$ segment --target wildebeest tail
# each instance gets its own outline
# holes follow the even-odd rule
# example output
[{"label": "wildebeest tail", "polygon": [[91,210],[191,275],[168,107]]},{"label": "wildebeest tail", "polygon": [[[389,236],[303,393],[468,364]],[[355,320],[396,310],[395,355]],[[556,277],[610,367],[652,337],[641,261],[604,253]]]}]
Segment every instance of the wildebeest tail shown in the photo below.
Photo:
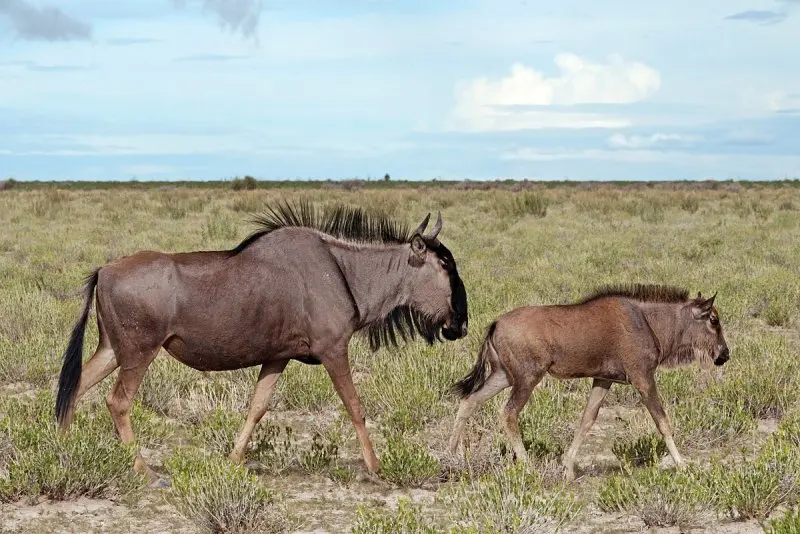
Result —
[{"label": "wildebeest tail", "polygon": [[63,356],[63,363],[59,378],[58,389],[56,401],[56,419],[59,424],[63,422],[76,393],[81,377],[84,336],[86,326],[93,299],[94,291],[98,281],[99,269],[95,269],[85,280],[84,306],[82,312],[74,326],[66,349]]},{"label": "wildebeest tail", "polygon": [[494,351],[492,340],[496,327],[496,322],[493,322],[489,327],[479,350],[478,358],[472,370],[462,379],[451,386],[451,390],[457,393],[461,398],[465,398],[472,393],[479,390],[484,384],[487,378],[486,373],[489,362],[489,351]]}]

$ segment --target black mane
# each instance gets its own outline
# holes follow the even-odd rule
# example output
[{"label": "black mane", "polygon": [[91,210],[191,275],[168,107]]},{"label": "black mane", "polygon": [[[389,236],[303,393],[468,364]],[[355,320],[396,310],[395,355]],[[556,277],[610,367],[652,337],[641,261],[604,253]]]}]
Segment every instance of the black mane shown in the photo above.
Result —
[{"label": "black mane", "polygon": [[368,326],[366,332],[371,351],[377,351],[381,346],[398,347],[401,339],[406,341],[415,339],[417,332],[428,344],[432,344],[436,341],[441,341],[440,326],[436,325],[425,316],[407,306],[399,306],[382,319]]},{"label": "black mane", "polygon": [[622,297],[645,302],[677,303],[689,301],[689,291],[683,288],[673,286],[652,284],[627,284],[625,285],[615,285],[602,287],[577,302],[577,304],[582,304],[606,297]]},{"label": "black mane", "polygon": [[230,251],[231,255],[239,254],[259,238],[281,228],[290,227],[303,227],[315,229],[330,236],[349,241],[366,243],[402,244],[410,241],[411,236],[408,227],[390,219],[384,215],[368,213],[361,208],[341,205],[325,208],[321,213],[307,201],[301,201],[294,206],[286,202],[267,207],[265,213],[257,216],[252,221],[261,227],[252,233],[235,248]]}]

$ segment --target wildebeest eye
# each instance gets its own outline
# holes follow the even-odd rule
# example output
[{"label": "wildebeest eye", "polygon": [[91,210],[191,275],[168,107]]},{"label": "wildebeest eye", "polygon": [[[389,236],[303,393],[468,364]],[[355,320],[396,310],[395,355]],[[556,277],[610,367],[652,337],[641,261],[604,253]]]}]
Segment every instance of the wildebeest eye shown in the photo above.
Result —
[{"label": "wildebeest eye", "polygon": [[715,316],[711,316],[709,319],[710,323],[714,326],[717,326],[719,323],[719,321],[717,317]]},{"label": "wildebeest eye", "polygon": [[446,268],[447,264],[446,260],[443,259],[439,259],[439,264],[444,268]]}]

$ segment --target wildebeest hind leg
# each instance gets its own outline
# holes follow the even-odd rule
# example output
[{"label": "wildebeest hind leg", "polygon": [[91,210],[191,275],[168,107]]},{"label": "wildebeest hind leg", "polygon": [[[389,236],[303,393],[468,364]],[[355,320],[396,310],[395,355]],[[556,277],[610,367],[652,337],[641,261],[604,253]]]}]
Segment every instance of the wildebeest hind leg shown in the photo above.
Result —
[{"label": "wildebeest hind leg", "polygon": [[108,345],[106,340],[101,340],[100,344],[91,358],[82,367],[80,380],[77,391],[73,400],[70,404],[68,411],[60,428],[62,432],[66,430],[72,422],[77,405],[83,395],[90,389],[113,372],[118,366],[118,364],[113,349]]},{"label": "wildebeest hind leg", "polygon": [[280,360],[263,364],[253,394],[247,418],[230,455],[231,460],[238,463],[243,461],[246,448],[249,442],[255,427],[264,416],[270,399],[275,389],[278,380],[289,360]]},{"label": "wildebeest hind leg", "polygon": [[507,434],[512,446],[516,459],[522,462],[527,462],[527,455],[521,435],[518,422],[519,413],[528,401],[533,389],[541,380],[543,373],[531,376],[518,376],[513,384],[511,393],[504,409],[504,421]]},{"label": "wildebeest hind leg", "polygon": [[[148,367],[157,354],[157,350],[152,350],[150,354],[143,354],[133,360],[137,363],[130,367],[122,366],[118,375],[116,382],[107,398],[107,405],[115,426],[118,435],[123,444],[132,443],[135,439],[132,427],[130,413],[134,397],[138,390]],[[147,465],[138,450],[133,467],[136,472],[147,475],[151,481],[155,481],[158,477]]]},{"label": "wildebeest hind leg", "polygon": [[601,405],[612,384],[610,381],[601,379],[594,379],[592,385],[592,389],[580,422],[577,428],[572,442],[568,450],[564,456],[563,463],[566,469],[565,477],[567,481],[575,480],[574,464],[577,453],[585,437],[595,422]]},{"label": "wildebeest hind leg", "polygon": [[684,466],[684,461],[678,451],[673,439],[672,433],[667,415],[664,410],[661,403],[653,376],[649,376],[639,380],[632,380],[634,386],[639,391],[643,401],[663,438],[669,452],[677,466]]},{"label": "wildebeest hind leg", "polygon": [[449,450],[451,454],[455,454],[457,450],[466,423],[479,408],[483,404],[511,384],[505,371],[499,367],[494,369],[481,388],[463,399],[460,403],[449,445]]},{"label": "wildebeest hind leg", "polygon": [[323,365],[331,378],[335,388],[350,416],[360,443],[364,460],[369,472],[376,473],[379,467],[379,461],[375,454],[366,428],[365,421],[359,398],[353,383],[349,364],[346,354],[342,357],[323,360]]}]

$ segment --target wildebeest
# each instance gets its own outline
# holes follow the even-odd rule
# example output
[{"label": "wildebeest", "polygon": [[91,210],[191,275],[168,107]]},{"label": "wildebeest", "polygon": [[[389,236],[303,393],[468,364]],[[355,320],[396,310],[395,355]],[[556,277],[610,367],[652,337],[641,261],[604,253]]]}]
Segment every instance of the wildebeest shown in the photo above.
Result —
[{"label": "wildebeest", "polygon": [[[307,203],[270,205],[257,220],[261,227],[233,249],[169,254],[145,250],[112,262],[94,271],[86,281],[84,306],[67,346],[58,384],[56,418],[63,432],[70,425],[78,399],[118,367],[119,375],[106,401],[121,442],[135,440],[130,418],[131,404],[147,369],[162,347],[182,363],[200,371],[222,371],[262,365],[246,420],[229,457],[241,463],[255,425],[262,419],[279,377],[290,360],[323,365],[353,422],[368,471],[377,472],[379,464],[368,435],[360,402],[352,380],[348,356],[348,342],[358,330],[366,333],[372,350],[420,335],[430,344],[442,337],[452,341],[466,336],[468,322],[467,295],[452,254],[438,238],[442,225],[441,212],[430,234],[424,235],[431,214],[413,232],[384,216],[369,214],[360,209],[340,206],[320,212]],[[95,290],[99,344],[93,356],[82,366],[83,337]],[[156,478],[139,453],[133,468]]]},{"label": "wildebeest", "polygon": [[466,422],[479,406],[508,386],[513,387],[503,413],[505,427],[516,458],[525,462],[527,456],[518,425],[518,415],[529,399],[533,389],[547,373],[560,379],[593,377],[591,394],[573,440],[563,459],[568,481],[575,479],[574,460],[581,443],[595,421],[601,404],[614,382],[631,384],[636,388],[662,436],[677,466],[684,463],[675,445],[667,416],[661,404],[654,379],[656,367],[672,367],[697,361],[723,365],[730,357],[714,301],[716,294],[705,300],[698,291],[697,298],[690,298],[688,291],[670,286],[633,284],[602,288],[574,304],[519,307],[501,316],[489,326],[474,367],[468,375],[453,386],[462,398],[450,442],[450,452],[455,454]]}]

